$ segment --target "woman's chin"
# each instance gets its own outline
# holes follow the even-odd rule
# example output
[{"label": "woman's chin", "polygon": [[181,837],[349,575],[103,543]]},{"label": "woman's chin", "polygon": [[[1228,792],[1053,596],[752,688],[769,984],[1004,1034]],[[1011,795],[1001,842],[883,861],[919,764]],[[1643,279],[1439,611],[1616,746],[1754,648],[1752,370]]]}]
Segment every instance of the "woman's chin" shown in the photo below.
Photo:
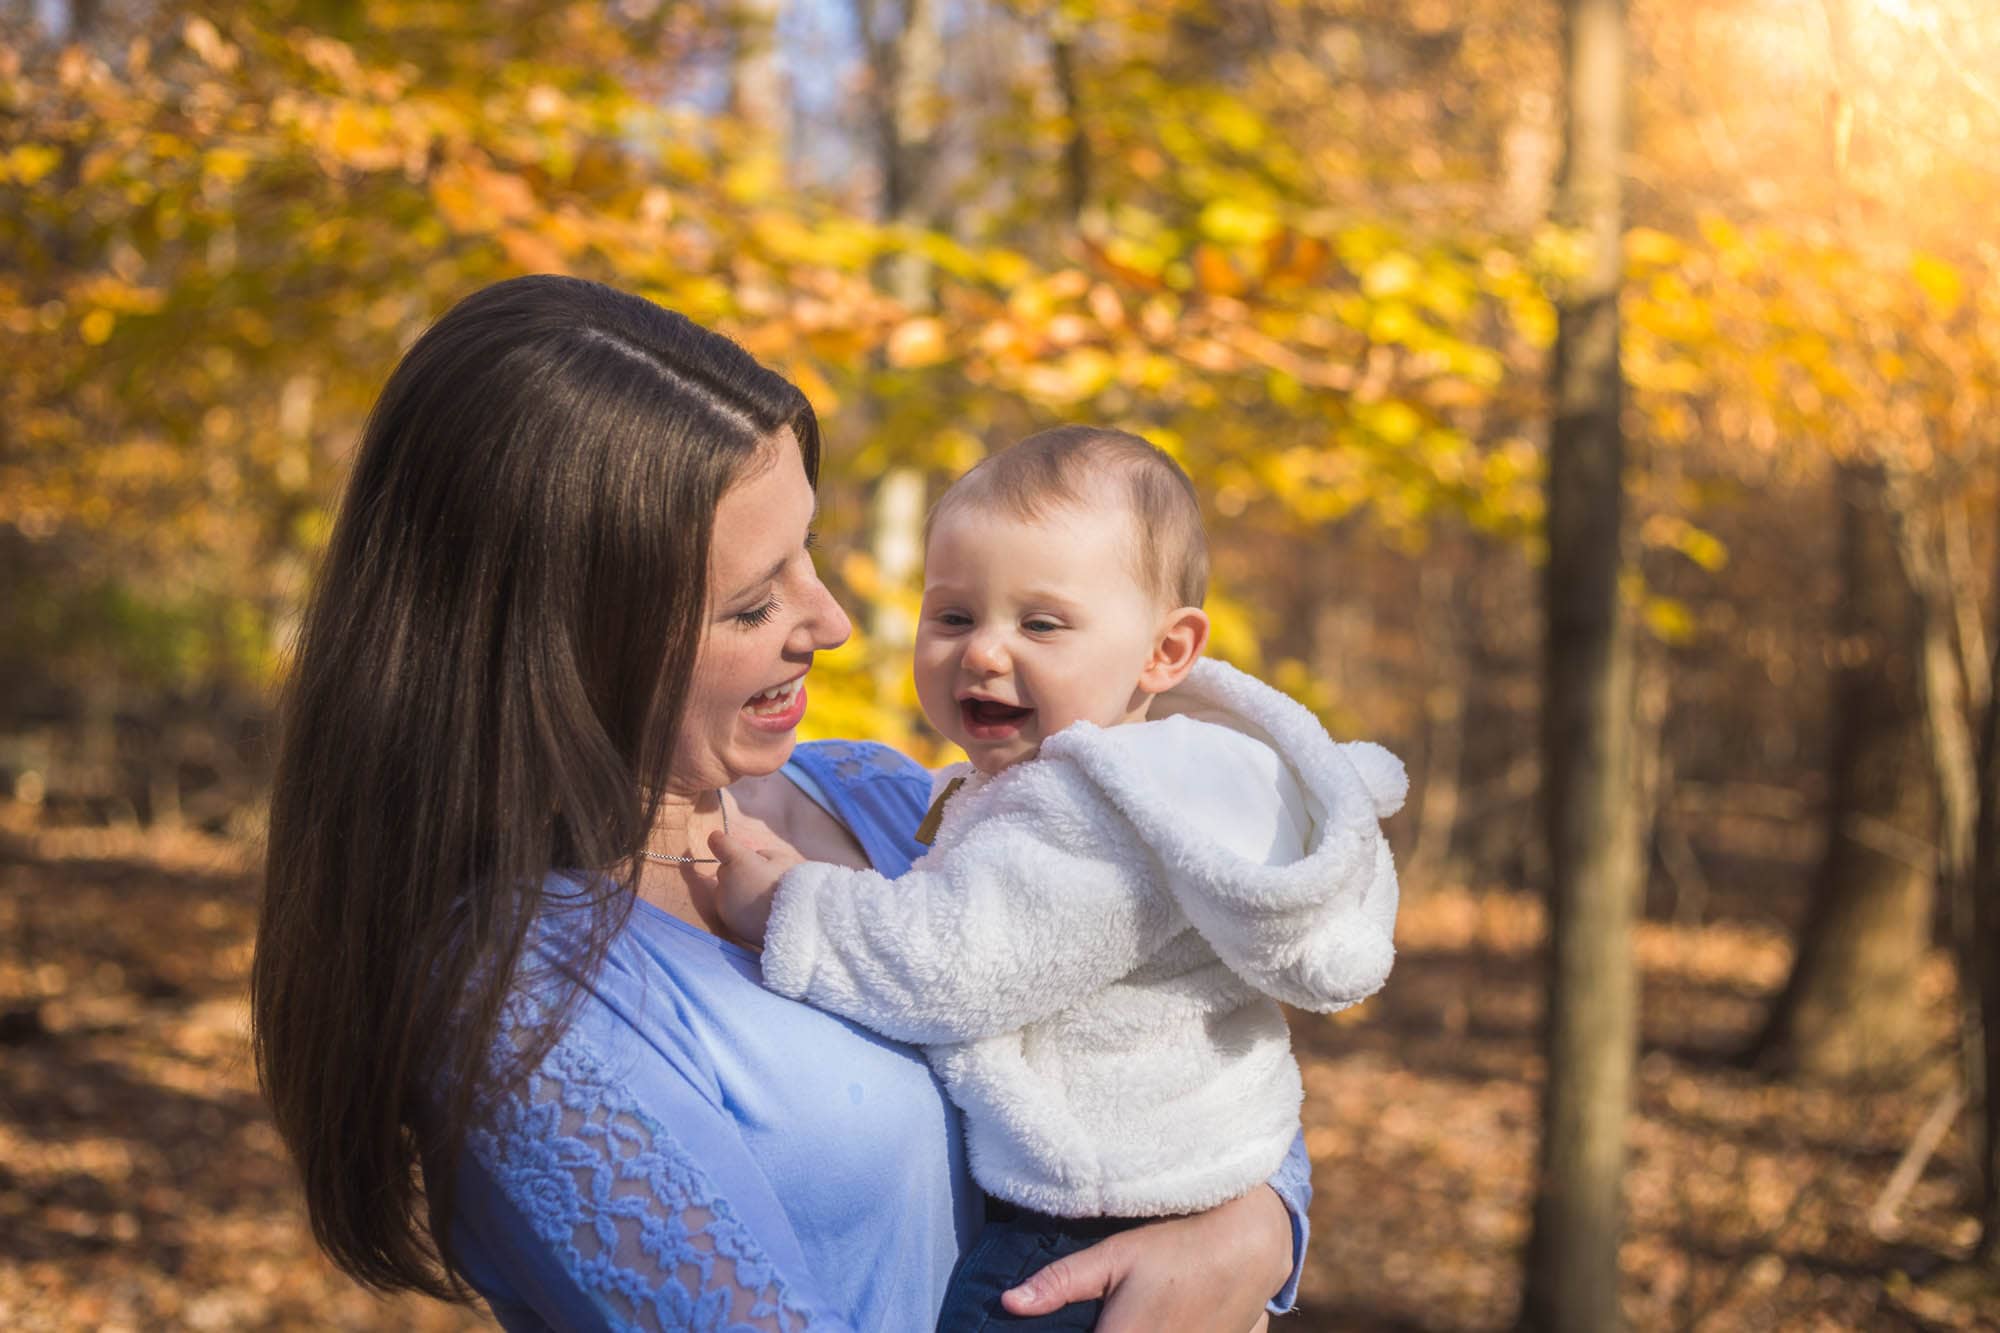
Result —
[{"label": "woman's chin", "polygon": [[747,708],[739,713],[734,735],[726,753],[727,766],[735,778],[757,777],[776,772],[788,761],[797,742],[797,715],[803,712],[803,708],[794,710],[793,720],[775,726],[770,719],[753,716]]}]

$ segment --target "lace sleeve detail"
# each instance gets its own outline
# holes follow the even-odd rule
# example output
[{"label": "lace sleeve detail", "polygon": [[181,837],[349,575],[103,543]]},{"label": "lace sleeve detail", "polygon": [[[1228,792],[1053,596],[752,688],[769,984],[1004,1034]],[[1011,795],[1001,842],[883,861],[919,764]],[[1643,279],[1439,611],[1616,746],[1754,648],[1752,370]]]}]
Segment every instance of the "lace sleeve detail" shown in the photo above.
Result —
[{"label": "lace sleeve detail", "polygon": [[914,760],[892,747],[873,741],[840,739],[806,743],[843,779],[860,780],[878,774],[905,776],[912,772],[920,773],[924,771]]},{"label": "lace sleeve detail", "polygon": [[469,1148],[531,1230],[536,1244],[551,1256],[608,1328],[623,1330],[714,1330],[718,1333],[785,1333],[826,1324],[812,1319],[766,1251],[707,1172],[611,1073],[583,1035],[572,1027],[520,1090],[493,1103],[469,1138]]}]

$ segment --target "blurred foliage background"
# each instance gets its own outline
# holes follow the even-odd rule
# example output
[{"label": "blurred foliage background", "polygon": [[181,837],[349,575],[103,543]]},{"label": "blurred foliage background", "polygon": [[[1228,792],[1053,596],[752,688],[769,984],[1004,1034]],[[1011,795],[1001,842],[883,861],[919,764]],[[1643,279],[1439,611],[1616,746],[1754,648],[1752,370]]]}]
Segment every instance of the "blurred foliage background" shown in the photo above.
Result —
[{"label": "blurred foliage background", "polygon": [[[0,351],[9,367],[0,404],[0,765],[19,794],[90,802],[120,818],[217,822],[255,799],[261,714],[365,409],[401,348],[454,298],[508,273],[564,270],[622,285],[727,331],[806,388],[828,423],[827,570],[864,628],[823,670],[810,729],[928,747],[900,666],[915,570],[908,515],[983,452],[1057,419],[1101,420],[1143,431],[1181,456],[1209,500],[1218,557],[1218,651],[1274,677],[1346,729],[1387,738],[1420,770],[1422,850],[1510,875],[1529,714],[1548,290],[1575,248],[1545,218],[1560,147],[1556,10],[1480,2],[843,0],[682,3],[133,3],[13,4],[0,64]],[[1636,551],[1632,595],[1671,674],[1670,785],[1748,783],[1811,796],[1833,556],[1830,469],[1860,455],[1890,458],[1952,529],[1963,585],[1973,588],[1994,500],[1979,452],[1993,415],[2000,304],[1989,218],[2000,182],[1992,87],[2000,30],[1972,0],[1854,0],[1842,36],[1819,5],[1791,0],[1706,2],[1639,9],[1627,320]]]},{"label": "blurred foliage background", "polygon": [[[508,274],[562,270],[629,288],[725,332],[804,387],[824,419],[823,572],[858,621],[854,641],[818,664],[807,734],[871,736],[937,759],[905,671],[926,500],[987,451],[1058,420],[1133,428],[1177,454],[1205,496],[1216,558],[1215,649],[1410,760],[1415,797],[1395,829],[1409,893],[1461,928],[1481,894],[1532,891],[1547,873],[1535,822],[1542,488],[1554,292],[1580,262],[1578,238],[1549,220],[1563,141],[1559,7],[1487,0],[0,0],[0,793],[25,823],[254,836],[267,757],[267,704],[365,412],[402,348],[454,299]],[[1834,822],[1928,882],[1951,841],[1953,783],[1989,682],[2000,380],[2000,17],[1986,0],[1633,0],[1624,322],[1629,509],[1626,602],[1645,628],[1638,667],[1652,919],[1696,931],[1727,918],[1770,932],[1778,962],[1737,967],[1760,1002],[1777,986]],[[1857,812],[1831,795],[1856,671],[1916,750],[1858,752],[1913,795]],[[1935,1032],[1913,1022],[1858,1054],[1820,1054],[1833,1071],[1904,1069]],[[1446,1029],[1464,1036],[1463,998],[1443,998]]]}]

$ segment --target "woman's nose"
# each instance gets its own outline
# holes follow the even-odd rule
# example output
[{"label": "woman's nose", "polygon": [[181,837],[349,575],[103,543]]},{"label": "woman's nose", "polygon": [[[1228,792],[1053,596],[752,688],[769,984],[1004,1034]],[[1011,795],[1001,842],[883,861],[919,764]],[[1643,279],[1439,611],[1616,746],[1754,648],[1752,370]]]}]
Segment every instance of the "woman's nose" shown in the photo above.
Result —
[{"label": "woman's nose", "polygon": [[810,577],[805,613],[794,630],[789,647],[798,652],[824,651],[837,647],[849,638],[852,628],[850,618],[814,572]]}]

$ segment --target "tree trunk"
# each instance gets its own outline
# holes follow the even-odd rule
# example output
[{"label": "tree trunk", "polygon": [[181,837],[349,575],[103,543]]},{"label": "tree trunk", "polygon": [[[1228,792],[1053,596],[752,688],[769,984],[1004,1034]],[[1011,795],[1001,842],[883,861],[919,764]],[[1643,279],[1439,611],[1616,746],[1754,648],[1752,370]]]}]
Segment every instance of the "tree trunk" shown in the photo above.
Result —
[{"label": "tree trunk", "polygon": [[1553,1333],[1600,1333],[1622,1327],[1619,1272],[1625,1132],[1636,1037],[1637,979],[1629,939],[1643,871],[1637,802],[1631,625],[1620,605],[1624,503],[1618,294],[1622,279],[1622,175],[1627,84],[1624,0],[1564,0],[1568,113],[1560,219],[1583,236],[1589,261],[1560,302],[1547,485],[1546,654],[1543,708],[1547,836],[1550,857],[1547,1064],[1539,1177],[1525,1277],[1521,1324]]},{"label": "tree trunk", "polygon": [[777,50],[777,28],[780,0],[737,0],[731,17],[735,31],[730,94],[732,114],[779,140],[786,138],[787,120],[785,85]]},{"label": "tree trunk", "polygon": [[1831,788],[1824,850],[1790,976],[1750,1053],[1764,1067],[1828,1077],[1864,1077],[1888,1075],[1920,1053],[1916,978],[1930,939],[1934,905],[1936,800],[1917,672],[1915,598],[1898,556],[1880,468],[1852,465],[1836,474],[1842,537],[1842,591],[1837,639],[1842,654],[1831,697]]},{"label": "tree trunk", "polygon": [[1439,543],[1433,550],[1431,563],[1421,575],[1417,623],[1420,649],[1433,674],[1425,696],[1424,759],[1415,844],[1405,879],[1425,886],[1439,883],[1448,871],[1460,797],[1465,730],[1465,682],[1468,678],[1462,645],[1461,616],[1456,599],[1456,571],[1463,563],[1454,544]]},{"label": "tree trunk", "polygon": [[1059,5],[1054,11],[1049,30],[1049,54],[1054,85],[1066,122],[1063,157],[1063,207],[1066,220],[1073,226],[1079,223],[1089,199],[1091,174],[1091,163],[1076,66],[1075,45],[1078,23]]},{"label": "tree trunk", "polygon": [[[2000,706],[1992,702],[2000,699],[2000,634],[1995,635],[1996,650],[1989,666],[1979,763],[1979,810],[1971,888],[1975,941],[1969,960],[1969,974],[1960,980],[1963,989],[1976,992],[1980,1014],[1979,1077],[1977,1085],[1985,1094],[1975,1109],[1975,1145],[1979,1161],[1978,1205],[1981,1233],[1974,1262],[2000,1271],[2000,1097],[1994,1094],[2000,1086]],[[2000,605],[2000,574],[1996,574],[1994,598]]]},{"label": "tree trunk", "polygon": [[1982,1022],[1976,978],[1979,973],[1973,883],[1980,798],[1976,714],[1969,700],[1984,692],[1985,682],[1972,689],[1967,681],[1985,671],[1986,663],[1971,664],[1956,641],[1963,598],[1955,594],[1950,584],[1948,518],[1954,506],[1929,477],[1915,473],[1890,453],[1885,492],[1903,573],[1915,595],[1919,694],[1938,798],[1936,886],[1946,904],[1960,980],[1959,1009],[1962,1055],[1971,1105],[1985,1104]]},{"label": "tree trunk", "polygon": [[[888,24],[878,0],[858,0],[857,14],[867,41],[882,187],[877,210],[882,221],[920,227],[934,225],[938,194],[929,179],[936,163],[937,112],[943,59],[942,33],[934,0],[906,0],[893,33],[882,31]],[[922,561],[921,532],[927,494],[926,478],[919,468],[897,465],[886,470],[876,484],[870,500],[870,548],[883,590],[868,613],[868,631],[874,647],[874,681],[878,699],[895,698],[908,674],[905,656],[914,643],[915,625],[895,593],[917,576]],[[925,257],[912,247],[887,257],[876,277],[907,311],[928,310],[934,302],[933,273]]]}]

